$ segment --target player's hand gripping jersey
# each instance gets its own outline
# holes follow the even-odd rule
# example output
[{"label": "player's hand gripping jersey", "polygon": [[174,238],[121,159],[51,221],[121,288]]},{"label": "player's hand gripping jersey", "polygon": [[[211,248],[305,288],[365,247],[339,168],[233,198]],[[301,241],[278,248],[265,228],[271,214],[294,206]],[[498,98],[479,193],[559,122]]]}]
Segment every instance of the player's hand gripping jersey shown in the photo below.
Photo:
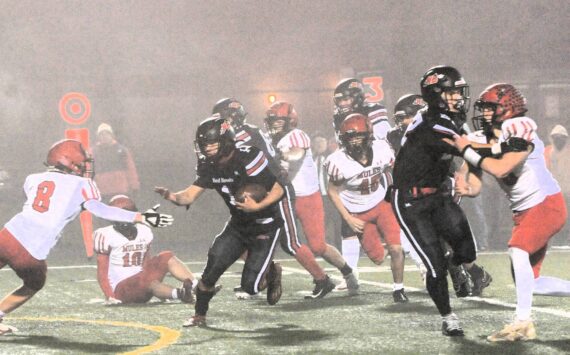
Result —
[{"label": "player's hand gripping jersey", "polygon": [[525,210],[536,205],[544,200],[546,196],[560,192],[560,188],[558,184],[546,167],[544,160],[544,144],[536,134],[537,126],[535,122],[529,117],[516,117],[504,121],[501,126],[501,135],[499,138],[499,143],[505,142],[514,137],[523,139],[534,144],[534,149],[527,159],[524,164],[515,169],[510,175],[503,179],[498,180],[501,187],[509,197],[512,211],[520,211]]},{"label": "player's hand gripping jersey", "polygon": [[324,166],[332,183],[346,181],[342,186],[339,194],[344,206],[352,213],[357,213],[366,211],[374,207],[384,199],[388,185],[387,177],[383,173],[385,169],[393,163],[394,159],[393,151],[389,145],[385,140],[374,140],[372,146],[373,155],[372,161],[368,166],[364,166],[355,160],[346,153],[345,149],[338,150],[331,154],[326,160]]}]

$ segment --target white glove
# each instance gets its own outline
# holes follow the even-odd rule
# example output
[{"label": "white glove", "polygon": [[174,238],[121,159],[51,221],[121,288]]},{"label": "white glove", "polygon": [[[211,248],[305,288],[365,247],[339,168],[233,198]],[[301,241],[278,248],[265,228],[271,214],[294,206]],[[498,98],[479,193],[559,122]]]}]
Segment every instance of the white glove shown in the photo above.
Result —
[{"label": "white glove", "polygon": [[158,213],[157,211],[160,205],[161,204],[156,204],[153,208],[149,209],[142,214],[145,223],[149,224],[150,226],[157,227],[165,227],[171,225],[173,222],[173,217],[170,215]]},{"label": "white glove", "polygon": [[107,306],[122,304],[122,301],[114,298],[115,297],[110,297],[106,299],[104,305]]}]

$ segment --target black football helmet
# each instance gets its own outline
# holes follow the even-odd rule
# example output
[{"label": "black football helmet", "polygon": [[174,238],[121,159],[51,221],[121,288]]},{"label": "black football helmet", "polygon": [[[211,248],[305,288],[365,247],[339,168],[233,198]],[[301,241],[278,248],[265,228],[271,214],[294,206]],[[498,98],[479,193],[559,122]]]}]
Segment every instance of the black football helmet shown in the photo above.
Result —
[{"label": "black football helmet", "polygon": [[[420,83],[421,93],[423,98],[427,103],[430,110],[434,110],[438,112],[449,113],[453,113],[452,107],[461,114],[466,114],[469,109],[469,87],[465,80],[456,68],[448,66],[437,66],[428,70],[421,79]],[[447,91],[459,91],[462,98],[457,100],[449,101],[441,94]]]},{"label": "black football helmet", "polygon": [[351,114],[342,122],[339,133],[339,140],[341,145],[352,158],[357,159],[368,153],[374,139],[373,136],[373,128],[367,116],[357,113]]},{"label": "black football helmet", "polygon": [[[233,129],[229,122],[217,114],[201,122],[197,130],[194,143],[196,153],[199,159],[204,159],[211,163],[215,163],[221,158],[228,155],[235,146],[235,134]],[[219,146],[215,154],[209,154],[206,150],[207,145],[219,143]]]},{"label": "black football helmet", "polygon": [[239,130],[245,122],[247,113],[242,105],[239,101],[234,98],[223,98],[218,101],[214,106],[212,110],[212,114],[219,114],[223,118],[229,121],[235,131]]},{"label": "black football helmet", "polygon": [[[356,112],[361,108],[365,100],[365,95],[363,85],[358,79],[354,78],[347,78],[341,80],[336,86],[334,93],[333,100],[336,108],[338,112],[342,114],[346,114]],[[351,99],[350,104],[341,105],[339,101]]]},{"label": "black football helmet", "polygon": [[423,99],[421,95],[415,94],[407,94],[400,97],[397,102],[394,108],[394,114],[393,119],[397,125],[401,124],[402,120],[408,117],[414,117],[418,111],[426,106],[426,103]]}]

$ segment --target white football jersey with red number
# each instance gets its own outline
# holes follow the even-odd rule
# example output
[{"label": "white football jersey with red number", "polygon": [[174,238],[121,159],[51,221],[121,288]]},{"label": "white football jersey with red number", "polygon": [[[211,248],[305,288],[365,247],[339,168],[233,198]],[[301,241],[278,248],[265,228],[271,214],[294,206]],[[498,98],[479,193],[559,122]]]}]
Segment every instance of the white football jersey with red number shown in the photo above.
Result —
[{"label": "white football jersey with red number", "polygon": [[82,204],[86,201],[92,199],[100,200],[100,193],[92,179],[56,172],[44,172],[27,176],[24,185],[24,190],[26,197],[26,201],[21,212],[14,216],[5,226],[10,232],[34,258],[45,261],[51,249],[56,245],[62,229],[82,211]]},{"label": "white football jersey with red number", "polygon": [[307,196],[312,194],[319,190],[318,171],[312,156],[311,144],[310,137],[303,131],[299,129],[294,129],[289,132],[278,142],[277,147],[280,151],[286,152],[293,148],[300,148],[305,149],[305,154],[298,171],[293,178],[291,182],[294,188],[296,196]]},{"label": "white football jersey with red number", "polygon": [[102,228],[97,229],[94,233],[94,249],[96,253],[109,255],[109,266],[108,277],[110,285],[114,291],[118,283],[127,278],[141,272],[145,255],[149,249],[153,239],[153,234],[150,228],[143,224],[135,224],[137,231],[136,239],[130,240],[115,230],[112,225]]},{"label": "white football jersey with red number", "polygon": [[328,156],[324,164],[324,166],[331,182],[343,182],[339,190],[339,194],[342,202],[346,209],[352,213],[359,213],[369,210],[374,207],[384,199],[386,192],[387,182],[382,174],[385,168],[393,164],[394,158],[394,154],[389,144],[384,140],[374,140],[372,145],[373,155],[371,164],[364,166],[355,160],[346,153],[344,149],[338,150]]},{"label": "white football jersey with red number", "polygon": [[560,187],[546,166],[544,158],[544,144],[537,134],[537,125],[530,117],[516,117],[503,122],[501,126],[501,136],[498,142],[503,142],[512,137],[522,138],[534,144],[534,149],[522,166],[518,167],[507,178],[498,180],[501,187],[506,193],[509,198],[512,211],[521,211],[532,207],[538,204],[544,200],[546,196],[560,192]]}]

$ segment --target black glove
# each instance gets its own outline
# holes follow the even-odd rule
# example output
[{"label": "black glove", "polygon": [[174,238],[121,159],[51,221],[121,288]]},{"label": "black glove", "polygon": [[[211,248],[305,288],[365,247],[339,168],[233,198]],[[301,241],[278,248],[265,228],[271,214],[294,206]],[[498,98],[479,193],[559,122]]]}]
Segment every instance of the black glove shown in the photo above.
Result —
[{"label": "black glove", "polygon": [[528,147],[531,146],[533,150],[534,148],[534,144],[522,138],[516,137],[510,137],[509,139],[504,142],[501,143],[501,153],[514,152],[520,152],[527,151]]},{"label": "black glove", "polygon": [[149,209],[142,214],[145,223],[149,224],[150,226],[157,227],[165,227],[171,225],[173,222],[173,217],[170,215],[158,213],[157,211],[160,205],[161,204],[156,204],[153,208]]}]

